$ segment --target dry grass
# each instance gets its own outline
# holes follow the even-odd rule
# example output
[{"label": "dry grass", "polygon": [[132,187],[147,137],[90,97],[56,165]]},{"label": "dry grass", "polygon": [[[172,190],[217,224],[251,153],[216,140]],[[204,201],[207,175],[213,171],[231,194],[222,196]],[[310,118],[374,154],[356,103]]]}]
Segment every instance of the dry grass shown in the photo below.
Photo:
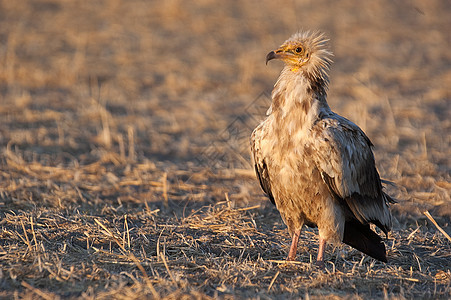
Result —
[{"label": "dry grass", "polygon": [[[217,298],[337,298],[447,298],[451,296],[451,246],[450,235],[451,196],[451,97],[450,6],[447,1],[410,2],[406,1],[380,1],[363,4],[358,1],[303,1],[219,2],[207,0],[189,4],[181,1],[0,1],[0,236],[0,298]],[[253,127],[261,119],[268,104],[268,96],[281,66],[264,64],[264,56],[298,28],[321,29],[329,35],[335,56],[331,77],[330,106],[360,125],[374,142],[378,167],[382,176],[398,185],[387,190],[401,201],[393,207],[396,227],[387,243],[389,264],[379,263],[346,246],[327,249],[327,271],[318,271],[310,262],[316,254],[317,237],[314,229],[303,230],[297,263],[284,263],[290,240],[278,213],[262,194],[249,163],[248,138]]]}]

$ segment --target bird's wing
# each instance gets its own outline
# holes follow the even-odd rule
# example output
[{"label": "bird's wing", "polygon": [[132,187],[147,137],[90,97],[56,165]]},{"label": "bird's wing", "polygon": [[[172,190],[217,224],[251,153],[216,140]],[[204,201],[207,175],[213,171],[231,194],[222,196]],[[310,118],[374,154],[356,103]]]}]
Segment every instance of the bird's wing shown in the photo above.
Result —
[{"label": "bird's wing", "polygon": [[262,189],[268,196],[271,202],[275,205],[275,201],[271,189],[271,184],[269,175],[268,170],[267,162],[265,158],[262,153],[261,144],[262,140],[261,139],[262,130],[262,126],[258,126],[253,132],[251,138],[251,149],[254,161],[255,166],[255,170],[260,183]]},{"label": "bird's wing", "polygon": [[363,223],[373,222],[385,232],[389,231],[391,227],[391,217],[388,207],[388,202],[393,200],[383,192],[380,178],[375,166],[374,156],[371,148],[372,144],[369,139],[357,125],[342,117],[336,115],[332,118],[328,118],[318,121],[312,129],[313,137],[309,144],[312,151],[311,153],[324,181],[332,192],[340,201],[344,201],[358,220]]}]

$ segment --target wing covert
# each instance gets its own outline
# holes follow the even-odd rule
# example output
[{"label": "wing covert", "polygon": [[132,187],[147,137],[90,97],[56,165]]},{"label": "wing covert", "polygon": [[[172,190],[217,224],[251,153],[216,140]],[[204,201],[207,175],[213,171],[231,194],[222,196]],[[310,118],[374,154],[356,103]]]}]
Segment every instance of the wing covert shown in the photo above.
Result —
[{"label": "wing covert", "polygon": [[375,165],[374,155],[371,148],[372,144],[362,130],[349,120],[335,115],[335,117],[321,120],[312,128],[313,138],[310,145],[316,165],[329,189],[340,201],[344,201],[358,220],[362,223],[373,222],[385,232],[391,229],[391,218],[387,203],[390,199],[383,193],[381,181]]},{"label": "wing covert", "polygon": [[261,152],[260,145],[260,139],[259,135],[261,128],[259,125],[254,131],[251,137],[251,148],[255,166],[255,170],[260,183],[262,189],[268,196],[271,202],[275,205],[275,201],[271,189],[271,183],[269,175],[268,168],[266,161]]}]

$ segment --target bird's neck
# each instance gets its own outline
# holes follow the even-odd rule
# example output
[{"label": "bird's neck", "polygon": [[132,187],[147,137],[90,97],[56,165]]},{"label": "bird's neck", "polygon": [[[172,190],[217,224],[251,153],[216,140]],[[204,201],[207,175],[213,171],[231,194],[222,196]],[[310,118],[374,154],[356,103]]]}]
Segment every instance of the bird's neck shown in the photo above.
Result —
[{"label": "bird's neck", "polygon": [[314,123],[321,113],[329,113],[330,109],[326,101],[328,80],[327,74],[321,72],[318,76],[306,74],[299,70],[294,70],[287,66],[282,71],[279,78],[274,87],[272,94],[272,103],[270,111],[277,119],[282,120],[286,118],[298,120],[300,126],[304,127]]}]

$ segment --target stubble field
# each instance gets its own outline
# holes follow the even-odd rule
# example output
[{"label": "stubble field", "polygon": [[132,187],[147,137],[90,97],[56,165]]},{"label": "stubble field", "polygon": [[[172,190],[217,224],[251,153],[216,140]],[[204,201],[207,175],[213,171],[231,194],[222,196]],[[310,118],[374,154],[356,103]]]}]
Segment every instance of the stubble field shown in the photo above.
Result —
[{"label": "stubble field", "polygon": [[[374,299],[449,298],[451,294],[451,241],[445,236],[451,234],[451,50],[451,6],[448,1],[241,1],[82,1],[0,1],[0,297],[34,299],[78,298],[89,299],[159,298],[176,299],[244,298],[263,299]],[[332,109],[357,123],[373,141],[378,170],[383,178],[395,182],[386,191],[399,201],[392,206],[394,229],[386,243],[389,263],[380,263],[347,246],[327,247],[325,272],[310,264],[317,251],[317,230],[307,228],[302,232],[297,263],[284,263],[291,241],[278,213],[263,194],[256,179],[249,153],[249,135],[269,107],[271,90],[282,66],[279,62],[265,66],[265,55],[299,29],[321,30],[328,35],[334,56],[328,102]]]}]

